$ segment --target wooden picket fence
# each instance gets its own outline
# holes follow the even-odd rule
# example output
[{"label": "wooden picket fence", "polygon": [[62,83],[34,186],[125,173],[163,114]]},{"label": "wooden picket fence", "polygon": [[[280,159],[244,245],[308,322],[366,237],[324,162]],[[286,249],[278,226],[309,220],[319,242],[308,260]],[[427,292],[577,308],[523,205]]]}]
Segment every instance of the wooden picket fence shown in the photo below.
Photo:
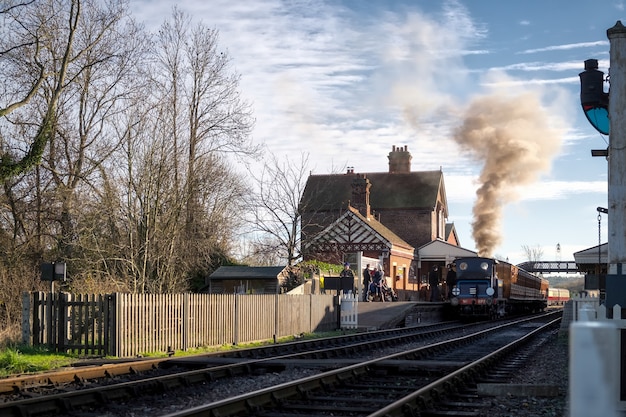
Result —
[{"label": "wooden picket fence", "polygon": [[335,330],[338,326],[339,308],[336,297],[324,294],[320,295],[261,294],[256,295],[214,294],[138,294],[118,293],[94,295],[40,292],[23,294],[22,342],[35,346],[44,345],[58,351],[100,356],[132,357],[150,352],[165,352],[175,350],[186,350],[197,347],[229,345],[264,340],[270,340],[301,333]]}]

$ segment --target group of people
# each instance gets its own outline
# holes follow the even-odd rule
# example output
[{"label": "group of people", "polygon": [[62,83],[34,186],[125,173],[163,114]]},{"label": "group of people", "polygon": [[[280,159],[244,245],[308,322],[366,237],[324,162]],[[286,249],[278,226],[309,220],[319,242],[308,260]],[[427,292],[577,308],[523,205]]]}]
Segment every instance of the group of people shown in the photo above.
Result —
[{"label": "group of people", "polygon": [[438,265],[434,265],[428,276],[428,281],[430,289],[430,301],[442,301],[446,299],[451,299],[453,295],[452,290],[456,284],[457,280],[456,275],[456,266],[453,262],[447,265],[448,270],[445,281],[446,291],[441,295],[439,285],[440,284],[439,271]]},{"label": "group of people", "polygon": [[363,301],[379,300],[383,302],[393,300],[393,294],[388,286],[381,267],[380,264],[376,269],[370,270],[370,264],[367,264],[363,272]]},{"label": "group of people", "polygon": [[[367,302],[372,300],[389,301],[393,301],[396,296],[392,289],[388,286],[380,265],[372,270],[368,263],[363,271],[363,301]],[[443,299],[439,289],[439,267],[434,265],[428,276],[430,290],[429,301],[439,301]],[[452,296],[452,289],[456,283],[456,274],[455,265],[452,263],[447,265],[448,272],[446,278],[446,287],[445,298],[450,299]],[[344,269],[339,276],[349,278],[355,278],[349,263],[344,263]]]},{"label": "group of people", "polygon": [[[374,300],[385,301],[392,301],[397,298],[392,289],[388,286],[381,266],[379,264],[377,268],[372,269],[368,263],[363,271],[363,301],[370,301]],[[340,277],[345,278],[353,278],[354,276],[349,263],[344,263],[344,268],[340,274]]]}]

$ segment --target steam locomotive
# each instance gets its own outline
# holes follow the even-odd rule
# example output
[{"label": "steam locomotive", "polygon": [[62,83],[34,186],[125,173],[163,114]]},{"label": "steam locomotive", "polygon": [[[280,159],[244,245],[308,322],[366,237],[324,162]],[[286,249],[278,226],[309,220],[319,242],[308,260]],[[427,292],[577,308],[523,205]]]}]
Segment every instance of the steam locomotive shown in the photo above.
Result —
[{"label": "steam locomotive", "polygon": [[460,318],[484,318],[493,319],[509,315],[524,314],[542,311],[547,307],[549,282],[514,265],[494,259],[481,257],[469,257],[455,259],[456,271],[456,282],[453,288],[450,304]]}]

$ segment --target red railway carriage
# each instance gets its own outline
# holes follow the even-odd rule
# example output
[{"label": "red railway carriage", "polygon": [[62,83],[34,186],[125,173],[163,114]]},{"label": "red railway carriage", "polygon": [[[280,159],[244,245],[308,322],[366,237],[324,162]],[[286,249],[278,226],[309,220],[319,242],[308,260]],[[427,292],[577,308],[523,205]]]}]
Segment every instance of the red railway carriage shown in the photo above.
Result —
[{"label": "red railway carriage", "polygon": [[569,290],[560,288],[548,288],[548,305],[564,305],[570,298],[570,294]]},{"label": "red railway carriage", "polygon": [[502,317],[509,314],[522,314],[542,311],[547,307],[548,293],[548,281],[509,263],[489,258],[480,257],[456,258],[457,281],[452,293],[451,305],[456,309],[460,317],[476,317],[491,318]]}]

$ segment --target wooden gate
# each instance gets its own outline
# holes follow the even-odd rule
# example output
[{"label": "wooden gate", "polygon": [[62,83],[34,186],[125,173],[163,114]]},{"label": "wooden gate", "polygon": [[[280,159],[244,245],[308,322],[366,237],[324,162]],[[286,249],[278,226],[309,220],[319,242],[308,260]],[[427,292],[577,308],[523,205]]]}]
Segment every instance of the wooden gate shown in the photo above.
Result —
[{"label": "wooden gate", "polygon": [[[27,312],[32,311],[32,325],[31,334],[33,346],[45,345],[60,352],[67,352],[86,355],[106,355],[109,351],[108,347],[112,324],[110,319],[113,308],[110,295],[102,294],[78,294],[36,292],[24,297],[24,321],[29,319]],[[32,307],[26,303],[32,303]]]}]

